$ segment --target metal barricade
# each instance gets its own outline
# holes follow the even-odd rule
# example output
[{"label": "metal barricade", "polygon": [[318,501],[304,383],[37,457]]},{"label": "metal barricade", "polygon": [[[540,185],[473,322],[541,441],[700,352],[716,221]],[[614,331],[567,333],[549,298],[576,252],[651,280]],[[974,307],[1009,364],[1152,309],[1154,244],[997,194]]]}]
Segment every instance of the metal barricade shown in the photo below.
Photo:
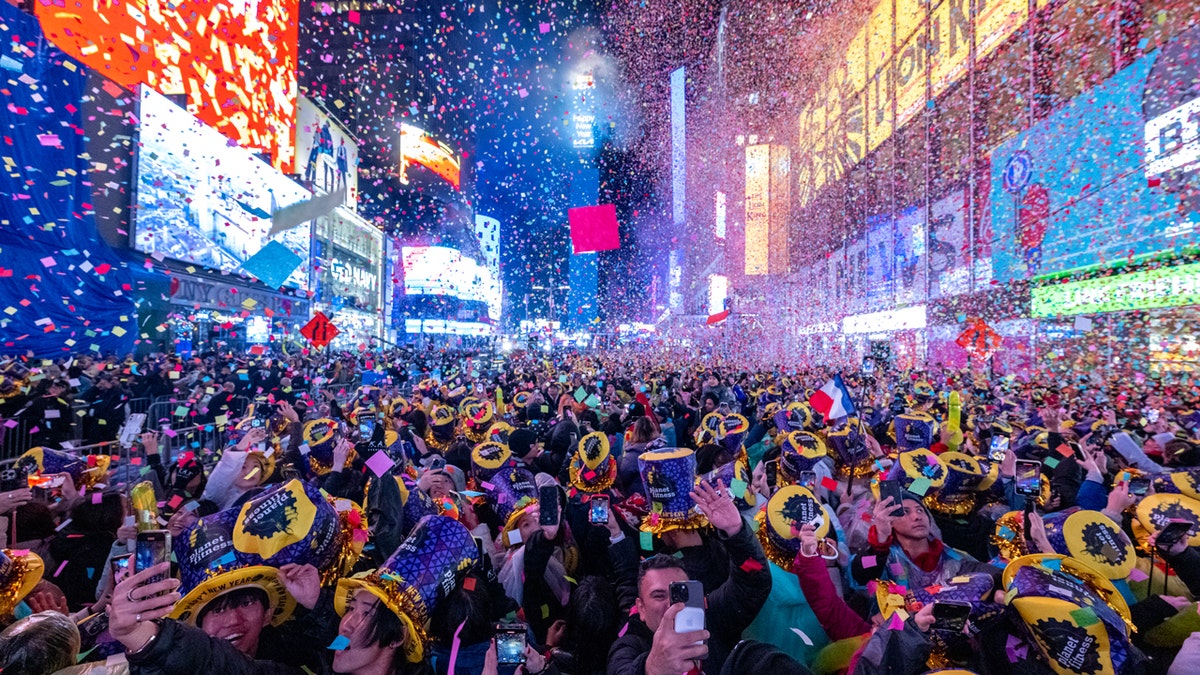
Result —
[{"label": "metal barricade", "polygon": [[17,458],[31,447],[30,431],[30,419],[16,418],[0,421],[0,459],[8,460]]}]

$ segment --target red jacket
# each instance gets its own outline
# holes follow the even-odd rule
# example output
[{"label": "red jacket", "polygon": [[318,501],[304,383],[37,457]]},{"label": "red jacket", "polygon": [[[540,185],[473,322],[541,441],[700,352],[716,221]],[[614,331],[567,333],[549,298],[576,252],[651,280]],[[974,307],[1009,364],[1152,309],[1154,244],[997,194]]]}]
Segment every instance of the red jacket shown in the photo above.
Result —
[{"label": "red jacket", "polygon": [[837,641],[852,637],[860,636],[871,631],[873,627],[870,623],[862,619],[841,597],[829,576],[824,559],[818,556],[808,557],[797,555],[793,565],[793,572],[797,575],[802,591],[812,610],[831,641]]}]

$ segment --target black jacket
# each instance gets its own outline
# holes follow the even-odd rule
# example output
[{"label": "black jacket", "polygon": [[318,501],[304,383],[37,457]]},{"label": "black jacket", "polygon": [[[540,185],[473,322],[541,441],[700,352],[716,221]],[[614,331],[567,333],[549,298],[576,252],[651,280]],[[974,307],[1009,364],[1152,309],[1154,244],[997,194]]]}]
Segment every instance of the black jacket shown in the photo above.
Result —
[{"label": "black jacket", "polygon": [[[749,525],[744,523],[738,535],[729,538],[718,532],[717,536],[723,539],[729,558],[728,579],[718,588],[706,596],[706,627],[710,634],[708,658],[704,661],[702,670],[707,673],[719,673],[732,649],[740,640],[743,632],[756,617],[770,593],[772,583],[767,559]],[[653,633],[640,617],[630,617],[627,630],[613,645],[609,653],[608,675],[645,675],[645,662],[653,643]]]},{"label": "black jacket", "polygon": [[298,668],[267,660],[253,660],[239,651],[227,641],[210,637],[201,630],[174,620],[163,620],[157,640],[146,653],[128,656],[131,675],[196,675],[200,673],[221,673],[225,675],[298,675],[303,672]]}]

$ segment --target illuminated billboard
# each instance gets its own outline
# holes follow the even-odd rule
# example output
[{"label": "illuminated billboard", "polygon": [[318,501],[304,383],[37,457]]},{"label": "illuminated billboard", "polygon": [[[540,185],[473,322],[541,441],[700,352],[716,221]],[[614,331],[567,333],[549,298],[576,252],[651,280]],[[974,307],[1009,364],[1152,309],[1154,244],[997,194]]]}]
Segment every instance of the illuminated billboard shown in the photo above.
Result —
[{"label": "illuminated billboard", "polygon": [[329,193],[345,188],[346,193],[343,205],[352,210],[357,210],[358,186],[358,148],[353,138],[342,126],[306,97],[301,97],[298,104],[296,143],[296,173],[320,192]]},{"label": "illuminated billboard", "polygon": [[466,256],[456,249],[438,246],[403,246],[402,253],[404,292],[406,296],[423,295],[446,296],[469,302],[478,302],[486,305],[488,317],[494,321],[500,320],[501,302],[501,290],[499,282],[489,268]]},{"label": "illuminated billboard", "polygon": [[[1196,141],[1199,137],[1193,110],[1200,109],[1194,86],[1200,70],[1194,57],[1200,47],[1200,30],[1192,28],[1161,49],[1142,57],[999,146],[992,152],[990,210],[993,238],[991,257],[994,279],[1006,282],[1107,264],[1114,260],[1179,250],[1200,244],[1200,171],[1196,171]],[[1101,156],[1104,161],[1082,161]]]},{"label": "illuminated billboard", "polygon": [[448,145],[435,139],[420,128],[407,124],[402,124],[399,144],[400,150],[399,164],[400,168],[400,182],[405,185],[411,184],[413,176],[409,173],[417,166],[424,167],[452,185],[456,190],[460,188],[460,179],[461,161]]},{"label": "illuminated billboard", "polygon": [[725,311],[729,285],[727,276],[714,274],[709,276],[708,283],[708,296],[707,309],[709,316]]},{"label": "illuminated billboard", "polygon": [[746,275],[761,275],[768,273],[768,252],[770,177],[769,167],[770,145],[753,145],[746,148],[745,187],[745,264],[744,269]]},{"label": "illuminated billboard", "polygon": [[136,190],[133,240],[136,250],[233,273],[270,242],[279,242],[304,262],[285,279],[281,286],[308,290],[311,222],[272,235],[272,217],[278,210],[311,198],[310,193],[248,151],[228,144],[222,135],[147,87],[141,87],[139,144],[136,159]]},{"label": "illuminated billboard", "polygon": [[315,301],[329,305],[335,313],[345,306],[373,314],[379,312],[381,267],[383,252],[383,233],[341,206],[317,221],[316,239],[318,248],[315,260],[319,276],[319,285]]},{"label": "illuminated billboard", "polygon": [[187,96],[187,110],[244,148],[269,152],[277,169],[290,173],[293,166],[293,130],[296,113],[297,40],[299,19],[298,0],[257,0],[253,2],[210,0],[87,2],[72,0],[68,2],[35,2],[36,14],[49,41],[107,78],[131,89],[142,83],[165,95]]},{"label": "illuminated billboard", "polygon": [[790,267],[788,221],[790,217],[790,151],[788,147],[762,144],[746,146],[745,237],[745,275],[755,275],[787,273]]},{"label": "illuminated billboard", "polygon": [[1040,318],[1191,305],[1200,304],[1200,263],[1173,267],[1169,267],[1033,288],[1031,292],[1031,315]]},{"label": "illuminated billboard", "polygon": [[946,0],[937,4],[918,0],[884,0],[878,3],[861,29],[843,45],[828,45],[832,51],[843,54],[826,78],[812,89],[810,103],[798,113],[798,146],[809,151],[797,157],[799,180],[797,197],[802,207],[812,202],[820,188],[841,178],[848,170],[926,108],[926,76],[934,98],[965,77],[968,71],[971,34],[976,42],[976,61],[986,58],[1027,22],[1029,4],[1024,0],[989,0],[972,4],[966,0]]}]

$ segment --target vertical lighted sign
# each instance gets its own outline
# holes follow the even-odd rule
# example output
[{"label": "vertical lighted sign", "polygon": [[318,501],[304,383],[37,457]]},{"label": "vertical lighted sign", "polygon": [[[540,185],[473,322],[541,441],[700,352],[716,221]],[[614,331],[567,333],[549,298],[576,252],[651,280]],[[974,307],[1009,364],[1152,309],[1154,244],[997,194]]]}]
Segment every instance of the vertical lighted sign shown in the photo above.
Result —
[{"label": "vertical lighted sign", "polygon": [[716,238],[720,240],[724,240],[726,236],[727,222],[727,199],[725,193],[718,191],[715,196],[715,224],[714,233]]},{"label": "vertical lighted sign", "polygon": [[728,278],[723,275],[714,275],[709,276],[708,295],[708,315],[717,314],[725,310],[726,299],[728,295]]},{"label": "vertical lighted sign", "polygon": [[761,275],[769,273],[769,262],[770,172],[770,146],[765,144],[747,146],[745,175],[746,181],[745,206],[745,256],[744,271],[746,275]]},{"label": "vertical lighted sign", "polygon": [[672,162],[672,205],[673,221],[677,226],[685,222],[686,174],[686,132],[685,109],[685,69],[681,66],[670,74],[670,93],[671,97],[670,112],[671,116]]}]

